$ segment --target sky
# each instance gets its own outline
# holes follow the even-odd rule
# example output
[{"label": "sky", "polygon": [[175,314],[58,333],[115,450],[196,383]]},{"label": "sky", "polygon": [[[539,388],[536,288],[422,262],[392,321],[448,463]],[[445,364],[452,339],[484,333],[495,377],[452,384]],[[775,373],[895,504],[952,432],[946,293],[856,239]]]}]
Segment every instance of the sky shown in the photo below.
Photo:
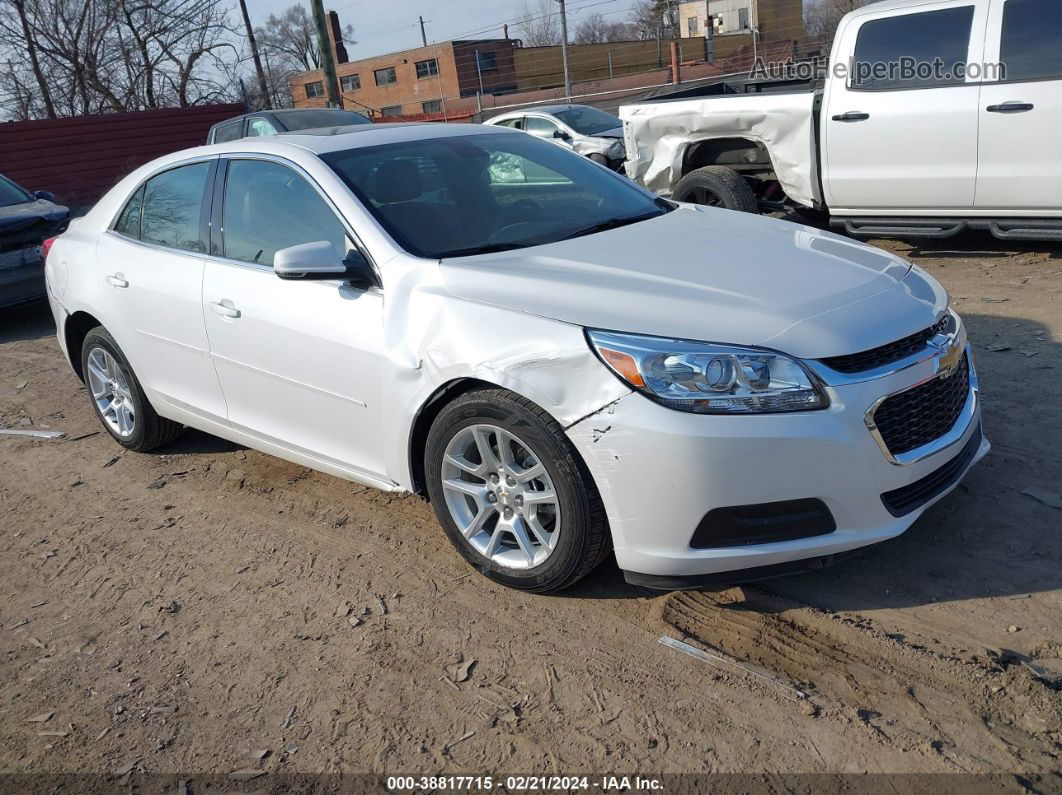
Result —
[{"label": "sky", "polygon": [[[522,0],[332,0],[326,0],[325,8],[338,12],[342,25],[353,24],[357,45],[347,47],[350,59],[355,60],[421,45],[418,16],[425,17],[428,41],[440,42],[456,38],[501,37],[503,23],[510,22],[510,36],[520,36],[515,24],[520,15]],[[628,13],[633,0],[568,0],[570,33],[579,19],[594,13],[601,13],[609,19],[620,19]],[[296,0],[249,0],[248,5],[254,26],[263,23],[271,13],[278,13],[293,4]]]}]

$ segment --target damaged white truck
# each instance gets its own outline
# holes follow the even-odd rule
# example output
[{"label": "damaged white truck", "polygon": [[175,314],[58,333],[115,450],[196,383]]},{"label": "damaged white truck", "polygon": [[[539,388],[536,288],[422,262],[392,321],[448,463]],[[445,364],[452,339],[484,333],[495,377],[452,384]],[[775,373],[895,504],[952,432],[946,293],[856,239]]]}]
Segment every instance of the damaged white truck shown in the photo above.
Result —
[{"label": "damaged white truck", "polygon": [[628,177],[658,193],[678,200],[752,212],[788,207],[857,236],[947,237],[969,228],[984,229],[1003,239],[1062,239],[1062,150],[1055,146],[1062,123],[1062,15],[1056,0],[883,0],[849,13],[839,24],[825,77],[800,80],[795,72],[774,80],[752,79],[719,82],[627,105],[619,110],[625,126]]}]

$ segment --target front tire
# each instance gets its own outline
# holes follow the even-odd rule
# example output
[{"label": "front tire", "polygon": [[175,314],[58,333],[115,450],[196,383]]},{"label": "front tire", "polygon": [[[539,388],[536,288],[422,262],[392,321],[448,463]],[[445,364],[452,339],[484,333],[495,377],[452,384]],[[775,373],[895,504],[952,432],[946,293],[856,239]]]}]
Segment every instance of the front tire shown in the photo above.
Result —
[{"label": "front tire", "polygon": [[676,185],[671,196],[676,201],[730,209],[750,213],[758,213],[759,209],[756,195],[746,181],[735,170],[722,166],[706,166],[694,170],[685,175]]},{"label": "front tire", "polygon": [[128,361],[111,335],[101,326],[89,331],[84,340],[81,354],[82,372],[96,416],[112,438],[125,448],[137,452],[146,452],[172,441],[183,431],[183,426],[158,415],[148,401],[141,385]]},{"label": "front tire", "polygon": [[485,576],[509,587],[532,592],[554,592],[572,585],[596,567],[610,551],[608,526],[602,504],[591,477],[558,423],[537,405],[503,389],[468,392],[442,409],[429,431],[425,452],[426,487],[438,520],[457,551]]}]

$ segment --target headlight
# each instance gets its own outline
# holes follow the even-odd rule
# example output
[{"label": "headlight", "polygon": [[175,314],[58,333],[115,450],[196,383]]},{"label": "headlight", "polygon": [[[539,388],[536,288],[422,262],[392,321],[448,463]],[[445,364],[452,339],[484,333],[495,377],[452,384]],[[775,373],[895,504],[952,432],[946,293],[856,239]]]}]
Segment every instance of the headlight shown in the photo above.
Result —
[{"label": "headlight", "polygon": [[677,410],[699,413],[724,414],[770,413],[821,409],[829,406],[829,400],[811,374],[797,360],[769,350],[588,330],[587,335],[592,346],[605,364],[630,386],[664,405]]}]

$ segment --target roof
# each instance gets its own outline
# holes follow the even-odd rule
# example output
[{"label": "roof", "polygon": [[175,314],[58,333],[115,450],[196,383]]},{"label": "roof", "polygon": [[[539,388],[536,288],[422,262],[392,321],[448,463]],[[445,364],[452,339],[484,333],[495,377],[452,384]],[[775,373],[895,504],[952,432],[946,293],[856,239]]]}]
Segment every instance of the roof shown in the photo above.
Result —
[{"label": "roof", "polygon": [[511,130],[476,124],[400,123],[382,123],[370,125],[354,125],[285,132],[276,135],[242,139],[235,141],[201,147],[202,151],[212,153],[245,152],[259,145],[266,147],[275,144],[294,146],[318,154],[354,148],[421,140],[456,137],[465,135],[512,134]]}]

